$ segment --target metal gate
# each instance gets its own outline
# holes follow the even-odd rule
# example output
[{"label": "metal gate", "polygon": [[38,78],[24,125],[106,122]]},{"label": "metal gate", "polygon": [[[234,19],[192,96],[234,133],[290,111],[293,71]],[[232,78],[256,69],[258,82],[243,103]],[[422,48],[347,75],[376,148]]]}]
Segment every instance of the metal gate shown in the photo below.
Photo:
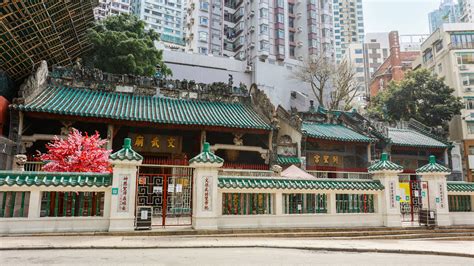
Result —
[{"label": "metal gate", "polygon": [[401,218],[402,222],[419,222],[419,211],[424,208],[428,208],[428,185],[426,181],[412,180],[408,180],[404,182],[400,182],[401,193],[400,198],[400,206]]},{"label": "metal gate", "polygon": [[153,166],[140,166],[137,188],[137,206],[147,206],[152,208],[152,226],[180,226],[191,225],[192,221],[192,184],[193,169],[189,167]]}]

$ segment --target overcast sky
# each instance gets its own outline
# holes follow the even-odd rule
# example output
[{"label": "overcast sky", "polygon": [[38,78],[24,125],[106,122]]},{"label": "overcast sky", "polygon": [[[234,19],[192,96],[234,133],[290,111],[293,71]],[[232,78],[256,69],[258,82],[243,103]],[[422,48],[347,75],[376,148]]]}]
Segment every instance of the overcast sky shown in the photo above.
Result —
[{"label": "overcast sky", "polygon": [[363,0],[365,27],[365,33],[380,32],[388,32],[392,30],[398,30],[400,34],[428,34],[429,30],[428,13],[438,8],[441,0]]}]

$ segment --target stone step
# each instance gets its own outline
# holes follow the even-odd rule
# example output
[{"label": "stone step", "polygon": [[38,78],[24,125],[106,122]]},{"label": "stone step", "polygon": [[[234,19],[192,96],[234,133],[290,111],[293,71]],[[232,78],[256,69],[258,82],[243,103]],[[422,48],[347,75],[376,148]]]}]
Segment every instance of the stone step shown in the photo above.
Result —
[{"label": "stone step", "polygon": [[474,239],[474,232],[469,233],[439,233],[435,234],[425,233],[410,234],[380,235],[376,235],[352,237],[336,237],[330,238],[336,240],[357,240],[372,239],[370,240],[379,239],[395,240],[398,239],[421,239],[425,240],[444,239],[459,240],[463,239],[467,239],[471,240]]}]

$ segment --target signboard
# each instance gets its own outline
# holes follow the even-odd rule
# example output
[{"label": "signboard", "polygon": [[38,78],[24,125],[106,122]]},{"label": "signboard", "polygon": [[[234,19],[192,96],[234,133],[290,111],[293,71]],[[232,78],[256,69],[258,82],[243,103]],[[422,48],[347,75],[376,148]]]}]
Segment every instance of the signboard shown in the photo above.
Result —
[{"label": "signboard", "polygon": [[118,191],[119,189],[118,199],[119,203],[118,204],[118,208],[117,212],[128,212],[129,208],[129,193],[130,181],[130,177],[131,176],[123,174],[119,176],[119,186]]},{"label": "signboard", "polygon": [[399,183],[399,189],[400,187],[399,194],[401,199],[400,200],[401,203],[406,202],[410,202],[410,184],[408,183]]},{"label": "signboard", "polygon": [[444,194],[444,185],[441,181],[439,184],[438,182],[439,198],[440,208],[445,208],[444,199],[445,195]]},{"label": "signboard", "polygon": [[212,209],[212,205],[210,199],[212,191],[212,178],[210,177],[204,177],[203,190],[203,211],[211,211]]},{"label": "signboard", "polygon": [[313,166],[322,166],[343,167],[343,157],[344,156],[327,153],[309,153],[309,157],[307,163],[308,165]]},{"label": "signboard", "polygon": [[181,153],[182,149],[182,136],[153,135],[155,134],[144,134],[130,133],[129,136],[132,141],[132,147],[135,151],[140,152],[170,153]]},{"label": "signboard", "polygon": [[389,190],[390,204],[390,208],[394,209],[396,206],[395,201],[396,203],[395,196],[395,185],[393,181],[392,180],[389,184]]},{"label": "signboard", "polygon": [[118,188],[112,188],[112,195],[118,195]]}]

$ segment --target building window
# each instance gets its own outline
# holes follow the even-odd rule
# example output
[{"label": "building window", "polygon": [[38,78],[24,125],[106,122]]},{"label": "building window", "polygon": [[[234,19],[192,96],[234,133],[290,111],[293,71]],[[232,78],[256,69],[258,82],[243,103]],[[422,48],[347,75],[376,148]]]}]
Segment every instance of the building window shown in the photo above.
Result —
[{"label": "building window", "polygon": [[42,196],[40,217],[58,217],[93,216],[103,216],[104,202],[104,192],[42,192]]},{"label": "building window", "polygon": [[295,46],[289,46],[289,56],[293,58],[295,57]]},{"label": "building window", "polygon": [[363,63],[363,59],[361,58],[356,58],[355,61],[355,63]]},{"label": "building window", "polygon": [[261,51],[265,51],[269,52],[269,43],[266,41],[260,41],[260,49]]},{"label": "building window", "polygon": [[336,209],[337,213],[375,213],[374,204],[374,195],[370,194],[336,194]]},{"label": "building window", "polygon": [[472,34],[452,34],[451,37],[451,46],[454,48],[459,48],[470,49],[474,48],[474,35]]},{"label": "building window", "polygon": [[199,17],[200,21],[200,25],[204,26],[208,26],[208,18],[203,16],[201,16]]},{"label": "building window", "polygon": [[449,209],[450,212],[472,212],[471,197],[470,195],[448,195]]},{"label": "building window", "polygon": [[209,9],[209,2],[205,1],[201,1],[200,4],[200,9],[204,11],[208,11]]},{"label": "building window", "polygon": [[276,13],[276,22],[279,23],[284,23],[284,15],[282,13],[278,13],[277,15]]},{"label": "building window", "polygon": [[362,49],[355,49],[355,54],[362,54],[363,53]]},{"label": "building window", "polygon": [[327,194],[283,194],[283,214],[306,214],[323,213],[327,213]]},{"label": "building window", "polygon": [[208,54],[208,48],[203,47],[199,47],[198,49],[198,53],[203,54]]},{"label": "building window", "polygon": [[222,215],[264,215],[273,214],[273,195],[269,193],[222,193]]},{"label": "building window", "polygon": [[459,65],[474,64],[474,53],[470,52],[465,52],[467,53],[457,53],[457,61]]},{"label": "building window", "polygon": [[440,52],[443,48],[443,43],[441,39],[440,41],[439,41],[435,44],[435,48],[436,52]]},{"label": "building window", "polygon": [[9,218],[24,217],[28,217],[29,204],[30,196],[30,192],[19,191],[15,191],[9,192],[3,191],[5,192],[0,192],[0,218]]},{"label": "building window", "polygon": [[261,24],[260,27],[260,34],[267,35],[268,35],[268,33],[269,29],[267,24]]},{"label": "building window", "polygon": [[474,122],[467,122],[467,126],[468,134],[474,134]]},{"label": "building window", "polygon": [[278,29],[276,32],[276,37],[280,39],[284,39],[284,30],[282,29]]},{"label": "building window", "polygon": [[360,73],[364,72],[364,68],[362,67],[357,67],[356,70],[356,72]]},{"label": "building window", "polygon": [[199,41],[206,42],[208,41],[208,33],[203,31],[199,31]]},{"label": "building window", "polygon": [[260,18],[268,18],[268,9],[266,8],[261,8],[260,11]]},{"label": "building window", "polygon": [[469,86],[474,85],[474,73],[463,73],[465,74],[461,74],[461,79],[464,87],[465,86]]},{"label": "building window", "polygon": [[474,98],[467,98],[469,99],[465,99],[465,103],[466,109],[471,110],[473,110],[474,108]]}]

